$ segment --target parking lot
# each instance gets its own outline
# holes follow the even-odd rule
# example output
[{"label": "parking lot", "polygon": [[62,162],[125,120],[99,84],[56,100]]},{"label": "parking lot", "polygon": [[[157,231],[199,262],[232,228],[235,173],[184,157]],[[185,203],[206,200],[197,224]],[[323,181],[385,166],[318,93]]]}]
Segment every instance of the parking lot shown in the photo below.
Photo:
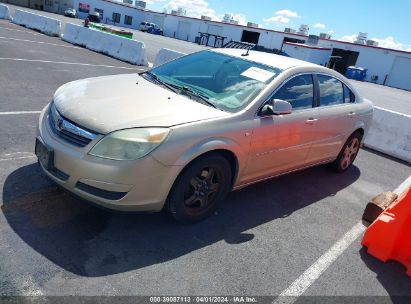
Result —
[{"label": "parking lot", "polygon": [[[175,224],[166,214],[125,214],[106,211],[90,206],[58,188],[41,173],[33,153],[38,113],[50,101],[56,88],[69,81],[108,74],[135,73],[144,69],[46,36],[0,19],[0,295],[253,295],[253,296],[279,296],[352,228],[358,227],[365,205],[376,193],[397,188],[411,173],[409,165],[368,150],[362,150],[350,171],[340,175],[333,173],[325,165],[267,181],[230,194],[224,206],[213,217],[194,225]],[[361,236],[336,256],[315,280],[303,280],[303,296],[411,296],[411,284],[401,265],[393,262],[381,263],[365,253],[360,244]],[[162,47],[174,48],[163,44],[171,38],[144,35],[142,39],[150,49],[149,61],[152,60],[156,43]],[[193,44],[177,41],[189,49]],[[145,36],[157,42],[144,41]]]}]

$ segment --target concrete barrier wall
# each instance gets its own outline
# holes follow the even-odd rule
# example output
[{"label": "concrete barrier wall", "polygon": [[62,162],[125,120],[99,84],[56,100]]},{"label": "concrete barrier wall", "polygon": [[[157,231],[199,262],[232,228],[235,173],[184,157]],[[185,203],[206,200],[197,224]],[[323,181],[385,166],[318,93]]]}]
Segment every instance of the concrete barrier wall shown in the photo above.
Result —
[{"label": "concrete barrier wall", "polygon": [[0,19],[10,19],[10,15],[8,6],[6,5],[0,4]]},{"label": "concrete barrier wall", "polygon": [[62,35],[62,39],[68,42],[85,47],[91,50],[102,53],[133,64],[144,66],[148,66],[148,63],[145,44],[142,42],[125,38],[112,34],[99,31],[70,23],[66,23],[64,34]]},{"label": "concrete barrier wall", "polygon": [[411,116],[393,111],[392,111],[378,107],[374,107],[374,114],[372,123],[369,132],[364,141],[364,145],[369,148],[403,160],[411,163]]},{"label": "concrete barrier wall", "polygon": [[14,17],[12,21],[17,24],[22,25],[28,28],[35,29],[44,33],[51,36],[60,36],[61,24],[59,20],[32,13],[25,11],[16,9]]},{"label": "concrete barrier wall", "polygon": [[165,48],[162,48],[158,53],[156,56],[155,61],[153,65],[153,67],[156,67],[183,56],[187,55],[187,54],[179,52]]}]

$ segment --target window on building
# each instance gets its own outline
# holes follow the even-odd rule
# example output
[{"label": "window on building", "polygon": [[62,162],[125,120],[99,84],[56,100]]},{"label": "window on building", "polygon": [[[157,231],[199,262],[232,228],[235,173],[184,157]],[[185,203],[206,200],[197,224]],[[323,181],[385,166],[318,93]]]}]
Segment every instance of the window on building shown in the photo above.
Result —
[{"label": "window on building", "polygon": [[115,23],[120,23],[121,15],[122,14],[117,13],[113,13],[112,16],[112,21]]},{"label": "window on building", "polygon": [[314,88],[312,79],[312,75],[301,75],[293,78],[283,85],[277,92],[274,96],[274,99],[280,99],[289,102],[292,106],[293,111],[312,108],[313,104],[314,94]]},{"label": "window on building", "polygon": [[45,0],[45,6],[53,6],[53,0]]},{"label": "window on building", "polygon": [[98,13],[99,13],[99,18],[102,19],[103,19],[104,10],[103,9],[95,8],[94,11]]},{"label": "window on building", "polygon": [[332,77],[323,75],[317,75],[319,84],[320,92],[320,106],[328,106],[342,104],[344,103],[343,84],[338,80]]},{"label": "window on building", "polygon": [[124,24],[128,25],[132,25],[132,16],[125,15],[125,17]]}]

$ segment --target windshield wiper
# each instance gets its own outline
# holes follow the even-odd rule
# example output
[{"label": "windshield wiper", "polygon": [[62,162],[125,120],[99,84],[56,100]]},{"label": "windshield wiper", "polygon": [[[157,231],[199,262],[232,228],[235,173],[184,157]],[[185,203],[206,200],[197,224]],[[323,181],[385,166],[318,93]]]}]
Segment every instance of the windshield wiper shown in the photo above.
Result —
[{"label": "windshield wiper", "polygon": [[176,89],[180,89],[179,88],[161,80],[158,76],[153,73],[148,71],[143,74],[149,75],[154,81],[163,86],[176,93],[178,93]]},{"label": "windshield wiper", "polygon": [[209,97],[193,89],[186,86],[179,87],[180,91],[181,89],[181,93],[186,95],[190,97],[190,98],[195,97],[201,100],[202,103],[204,104],[204,103],[212,107],[217,109],[217,106],[209,101]]},{"label": "windshield wiper", "polygon": [[153,73],[149,71],[148,71],[143,74],[149,75],[149,76],[156,82],[166,87],[172,91],[179,94],[184,94],[192,99],[192,97],[196,97],[196,98],[201,100],[201,103],[205,104],[217,109],[216,105],[215,105],[209,101],[209,97],[204,94],[186,86],[180,86],[173,84],[168,83],[162,80],[156,75]]}]

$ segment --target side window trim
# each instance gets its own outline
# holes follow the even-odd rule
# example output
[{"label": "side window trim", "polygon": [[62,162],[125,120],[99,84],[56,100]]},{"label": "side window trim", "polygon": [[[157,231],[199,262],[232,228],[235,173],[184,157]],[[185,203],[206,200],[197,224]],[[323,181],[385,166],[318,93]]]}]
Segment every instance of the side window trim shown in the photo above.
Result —
[{"label": "side window trim", "polygon": [[314,87],[314,101],[313,108],[317,108],[320,107],[320,90],[319,83],[317,75],[317,73],[313,73],[312,75]]},{"label": "side window trim", "polygon": [[349,97],[348,95],[350,102],[349,100],[349,104],[357,102],[356,101],[356,99],[355,94],[354,94],[349,86],[343,82],[341,83],[343,83],[344,91],[344,102],[346,97],[345,94],[346,96],[346,91],[348,91],[349,95]]},{"label": "side window trim", "polygon": [[312,108],[308,109],[306,109],[296,110],[295,112],[307,111],[315,109],[316,99],[316,90],[315,86],[314,77],[315,73],[313,72],[304,72],[302,73],[294,74],[282,82],[269,96],[261,105],[258,109],[255,115],[255,117],[261,117],[260,114],[261,109],[267,104],[282,87],[294,78],[300,76],[306,75],[310,75],[312,80],[314,89],[313,90],[313,101]]}]

